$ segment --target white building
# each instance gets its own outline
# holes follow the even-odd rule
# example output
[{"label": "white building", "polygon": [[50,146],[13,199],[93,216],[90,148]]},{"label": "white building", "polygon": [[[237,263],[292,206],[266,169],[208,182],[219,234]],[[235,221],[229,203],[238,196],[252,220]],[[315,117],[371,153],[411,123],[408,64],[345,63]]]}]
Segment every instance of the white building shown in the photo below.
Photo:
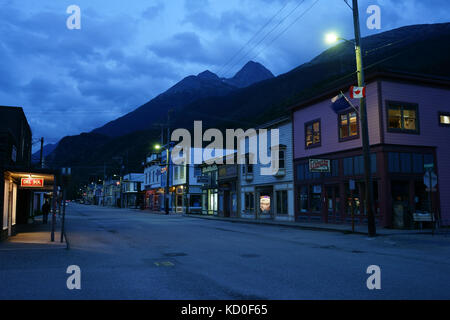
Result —
[{"label": "white building", "polygon": [[144,178],[145,200],[145,208],[155,211],[159,211],[162,209],[164,200],[164,189],[161,182],[163,176],[161,171],[165,169],[162,164],[161,159],[161,155],[156,153],[149,156],[144,164]]},{"label": "white building", "polygon": [[203,149],[190,148],[190,152],[191,164],[186,164],[184,160],[182,164],[173,164],[179,162],[178,159],[185,157],[185,155],[181,154],[177,157],[172,157],[172,180],[171,187],[173,210],[178,213],[184,212],[185,213],[201,213],[202,209],[202,183],[197,181],[197,178],[202,175],[201,164],[194,164],[194,160],[197,152],[197,157],[203,158]]},{"label": "white building", "polygon": [[[292,144],[292,122],[288,116],[271,122],[264,125],[258,129],[267,129],[268,143],[268,150],[270,150],[270,140],[271,130],[275,129],[279,129],[279,170],[275,174],[267,175],[261,175],[261,169],[271,165],[261,165],[258,158],[258,164],[251,165],[247,164],[241,166],[240,174],[241,196],[240,216],[243,218],[260,219],[272,219],[280,221],[294,221],[294,184]],[[246,145],[250,140],[246,137]],[[258,151],[260,146],[258,141]]]},{"label": "white building", "polygon": [[122,182],[121,190],[123,198],[122,202],[122,206],[128,208],[139,208],[143,203],[143,194],[141,194],[142,188],[143,183],[144,185],[144,173],[129,173],[123,177]]}]

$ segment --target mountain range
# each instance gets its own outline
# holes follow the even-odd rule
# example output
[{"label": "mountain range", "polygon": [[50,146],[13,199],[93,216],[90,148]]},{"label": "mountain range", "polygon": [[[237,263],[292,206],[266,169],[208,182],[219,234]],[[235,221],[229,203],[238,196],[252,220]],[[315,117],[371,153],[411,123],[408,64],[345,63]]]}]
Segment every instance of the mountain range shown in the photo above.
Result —
[{"label": "mountain range", "polygon": [[221,97],[239,89],[246,87],[258,82],[269,79],[274,78],[273,74],[261,64],[250,61],[233,77],[229,79],[224,78],[220,78],[215,74],[208,70],[201,73],[196,76],[188,76],[160,95],[133,111],[92,131],[92,133],[102,134],[107,136],[114,137],[122,136],[135,131],[148,129],[153,125],[157,126],[161,122],[166,122],[167,110],[172,110],[176,112],[181,108],[199,99],[214,96]]},{"label": "mountain range", "polygon": [[[134,111],[91,132],[76,136],[63,138],[56,149],[46,158],[56,166],[80,166],[80,176],[93,174],[97,165],[102,173],[105,162],[112,170],[119,165],[110,159],[121,157],[126,160],[128,170],[141,170],[141,162],[159,140],[161,124],[166,124],[168,111],[172,110],[170,122],[172,128],[191,128],[194,120],[202,120],[204,129],[210,127],[224,128],[251,127],[290,113],[289,107],[298,102],[312,96],[321,90],[330,89],[353,80],[356,82],[354,46],[349,42],[343,42],[330,48],[311,60],[282,75],[275,77],[263,66],[251,61],[231,79],[221,79],[210,71],[203,72],[196,76],[188,76],[168,90]],[[447,55],[450,50],[450,23],[408,26],[362,38],[363,55],[366,71],[392,71],[417,74],[427,74],[448,78],[450,73],[450,60]]]}]

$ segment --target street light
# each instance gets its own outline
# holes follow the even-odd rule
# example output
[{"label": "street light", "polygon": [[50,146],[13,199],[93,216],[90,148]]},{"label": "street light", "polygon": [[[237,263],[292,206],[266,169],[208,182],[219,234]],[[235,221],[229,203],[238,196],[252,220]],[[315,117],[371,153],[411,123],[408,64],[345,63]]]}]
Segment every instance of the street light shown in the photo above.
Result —
[{"label": "street light", "polygon": [[161,145],[157,144],[154,146],[155,151],[156,150],[159,151],[161,149]]},{"label": "street light", "polygon": [[[372,185],[371,168],[370,150],[368,126],[366,103],[366,98],[364,97],[360,99],[360,113],[361,129],[362,143],[364,162],[365,194],[365,203],[368,221],[368,234],[371,238],[376,235],[375,217],[373,210]],[[352,5],[355,39],[354,41],[357,69],[358,87],[365,87],[364,70],[361,49],[361,39],[359,17],[358,0],[353,0]],[[336,36],[338,35],[331,33],[326,36],[326,42],[331,43],[341,40],[349,41]]]},{"label": "street light", "polygon": [[331,33],[327,33],[325,36],[325,42],[329,44],[333,44],[337,42],[337,41],[341,39],[335,34],[337,33],[332,32]]}]

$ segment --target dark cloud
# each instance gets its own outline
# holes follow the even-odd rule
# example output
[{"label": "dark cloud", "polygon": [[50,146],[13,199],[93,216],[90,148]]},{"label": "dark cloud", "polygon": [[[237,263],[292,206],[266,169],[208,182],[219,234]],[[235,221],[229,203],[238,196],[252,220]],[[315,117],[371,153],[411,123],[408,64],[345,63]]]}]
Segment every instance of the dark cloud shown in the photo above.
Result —
[{"label": "dark cloud", "polygon": [[161,2],[147,8],[142,14],[142,17],[149,20],[155,19],[157,17],[164,11],[165,7],[164,3],[162,2]]},{"label": "dark cloud", "polygon": [[[47,141],[55,142],[65,135],[89,131],[134,109],[170,87],[183,77],[209,69],[223,76],[230,76],[249,60],[254,59],[262,63],[276,74],[284,73],[309,60],[327,48],[322,39],[326,31],[335,30],[345,37],[351,38],[353,33],[351,12],[343,1],[321,1],[306,15],[295,21],[314,0],[307,0],[285,21],[281,21],[299,2],[295,0],[192,0],[115,2],[78,0],[82,13],[82,30],[70,30],[66,28],[66,6],[70,2],[46,0],[35,2],[30,0],[16,1],[11,0],[0,3],[0,105],[23,105],[35,135],[46,137]],[[450,15],[449,0],[360,0],[362,34],[366,35],[410,24],[447,22]],[[371,4],[379,4],[382,10],[382,30],[369,30],[365,27],[366,9]],[[270,20],[280,8],[284,9],[261,34],[248,44],[257,31]],[[259,45],[252,48],[275,24],[283,23]],[[237,58],[225,65],[244,45],[246,45]],[[290,27],[281,35],[286,26]]]}]

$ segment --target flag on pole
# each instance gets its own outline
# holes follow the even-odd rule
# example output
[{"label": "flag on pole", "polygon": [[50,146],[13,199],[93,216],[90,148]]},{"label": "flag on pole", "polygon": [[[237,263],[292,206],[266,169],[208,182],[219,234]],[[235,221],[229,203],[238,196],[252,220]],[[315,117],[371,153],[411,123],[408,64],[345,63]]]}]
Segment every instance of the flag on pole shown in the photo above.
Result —
[{"label": "flag on pole", "polygon": [[350,87],[350,98],[353,99],[360,99],[365,97],[366,95],[366,88],[364,87],[359,87],[354,86]]},{"label": "flag on pole", "polygon": [[348,102],[345,96],[341,93],[340,94],[336,96],[331,100],[332,104],[332,108],[336,114],[337,113],[338,113],[350,108],[351,108],[351,106]]}]

